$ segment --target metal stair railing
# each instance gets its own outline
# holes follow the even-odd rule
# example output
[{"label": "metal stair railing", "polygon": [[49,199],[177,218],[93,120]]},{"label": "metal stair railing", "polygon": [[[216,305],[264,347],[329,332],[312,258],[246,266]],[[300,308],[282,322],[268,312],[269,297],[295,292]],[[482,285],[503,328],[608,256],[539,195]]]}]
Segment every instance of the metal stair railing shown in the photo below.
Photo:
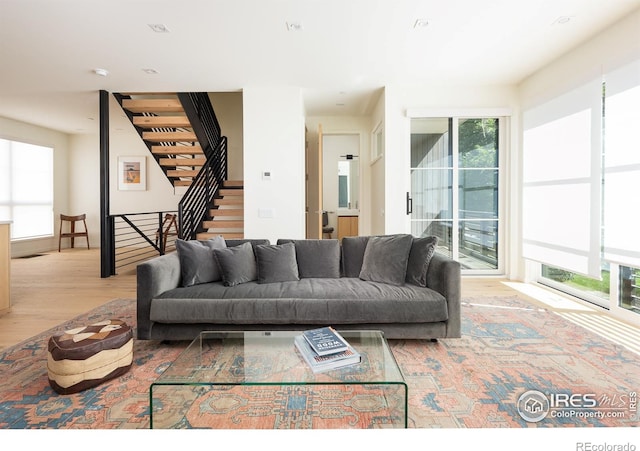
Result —
[{"label": "metal stair railing", "polygon": [[209,211],[212,202],[223,183],[227,178],[227,142],[226,137],[221,136],[221,129],[207,93],[197,92],[195,93],[178,93],[178,97],[189,120],[206,157],[207,161],[193,180],[180,202],[178,208],[178,220],[181,239],[195,239],[198,233],[202,228],[202,222],[209,217]]},{"label": "metal stair railing", "polygon": [[196,239],[197,233],[202,230],[202,224],[205,218],[209,218],[209,210],[211,207],[211,202],[218,192],[226,178],[227,166],[227,142],[226,137],[221,137],[218,145],[211,153],[211,157],[208,157],[206,162],[179,203],[178,210],[178,218],[180,237],[185,240],[192,239]]}]

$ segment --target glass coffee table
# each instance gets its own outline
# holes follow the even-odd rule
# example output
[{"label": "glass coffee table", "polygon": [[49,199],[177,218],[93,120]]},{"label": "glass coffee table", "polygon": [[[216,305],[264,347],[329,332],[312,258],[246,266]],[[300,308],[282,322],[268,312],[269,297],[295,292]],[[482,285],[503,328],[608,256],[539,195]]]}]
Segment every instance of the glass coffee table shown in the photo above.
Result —
[{"label": "glass coffee table", "polygon": [[408,387],[382,333],[378,331],[338,331],[363,356],[360,363],[320,373],[313,373],[294,345],[294,339],[300,331],[261,331],[227,332],[207,331],[200,334],[157,379],[150,387],[150,428],[282,429],[407,428]]}]

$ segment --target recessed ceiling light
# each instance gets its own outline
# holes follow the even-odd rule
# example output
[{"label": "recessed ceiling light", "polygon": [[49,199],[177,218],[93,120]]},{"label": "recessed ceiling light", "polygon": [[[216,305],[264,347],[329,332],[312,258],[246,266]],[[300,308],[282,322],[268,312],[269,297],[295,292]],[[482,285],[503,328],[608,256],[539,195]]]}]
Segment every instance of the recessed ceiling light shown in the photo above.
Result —
[{"label": "recessed ceiling light", "polygon": [[560,16],[551,24],[554,25],[564,25],[570,22],[573,18],[572,16]]},{"label": "recessed ceiling light", "polygon": [[108,75],[108,71],[105,69],[99,68],[95,68],[93,72],[97,75],[105,77]]},{"label": "recessed ceiling light", "polygon": [[168,28],[163,24],[148,24],[148,25],[154,32],[159,33],[168,33],[170,32]]},{"label": "recessed ceiling light", "polygon": [[288,31],[292,31],[293,32],[298,31],[302,31],[303,28],[302,23],[298,22],[288,22],[286,23],[287,29]]},{"label": "recessed ceiling light", "polygon": [[154,75],[159,73],[154,69],[150,68],[144,68],[146,69],[141,69],[147,74]]},{"label": "recessed ceiling light", "polygon": [[414,28],[418,29],[427,27],[429,25],[429,21],[426,19],[417,19],[414,24]]}]

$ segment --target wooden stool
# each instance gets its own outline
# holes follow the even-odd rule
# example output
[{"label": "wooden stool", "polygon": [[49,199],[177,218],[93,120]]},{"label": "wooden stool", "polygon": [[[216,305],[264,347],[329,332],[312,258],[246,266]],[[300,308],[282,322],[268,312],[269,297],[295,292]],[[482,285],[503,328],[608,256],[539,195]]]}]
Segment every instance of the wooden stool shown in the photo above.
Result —
[{"label": "wooden stool", "polygon": [[[155,242],[157,246],[161,234],[162,236],[162,247],[161,251],[163,255],[166,250],[167,241],[169,236],[174,236],[178,237],[177,219],[177,215],[171,214],[166,214],[163,221],[161,227],[156,231]],[[173,227],[173,231],[171,230]]]},{"label": "wooden stool", "polygon": [[111,319],[55,334],[48,340],[47,365],[49,384],[57,392],[61,394],[70,394],[94,387],[103,382],[126,373],[131,368],[133,357],[133,331],[123,320]]},{"label": "wooden stool", "polygon": [[[59,253],[61,250],[61,244],[62,238],[71,238],[71,248],[74,248],[74,241],[76,237],[85,237],[87,241],[87,248],[90,249],[89,242],[88,231],[86,223],[86,214],[71,216],[60,214],[59,246]],[[77,232],[75,228],[75,223],[81,221],[84,225],[84,232]],[[63,226],[63,222],[70,222],[70,232],[62,233]]]}]

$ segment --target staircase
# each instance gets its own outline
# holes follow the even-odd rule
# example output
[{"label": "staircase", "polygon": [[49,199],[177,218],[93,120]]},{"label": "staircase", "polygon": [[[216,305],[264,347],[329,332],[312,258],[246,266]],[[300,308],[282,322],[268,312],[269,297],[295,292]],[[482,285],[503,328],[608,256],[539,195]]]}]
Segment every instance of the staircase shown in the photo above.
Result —
[{"label": "staircase", "polygon": [[157,94],[153,93],[138,94],[134,93],[124,93],[120,99],[120,103],[152,154],[174,187],[185,186],[190,186],[192,181],[206,161],[205,155],[182,105],[176,94],[168,93]]},{"label": "staircase", "polygon": [[209,212],[211,219],[203,221],[203,228],[208,231],[197,233],[197,239],[202,240],[221,235],[228,239],[244,237],[244,202],[243,181],[230,181],[228,180],[223,183],[223,187],[219,191],[219,196],[213,200],[213,205]]},{"label": "staircase", "polygon": [[[207,239],[221,234],[224,238],[244,238],[244,202],[242,181],[227,181],[226,176],[226,138],[220,136],[219,125],[207,96],[201,93],[120,93],[114,95],[120,104],[158,164],[174,187],[188,187],[179,208],[179,227],[182,239]],[[202,201],[208,193],[214,194],[210,205],[202,204],[194,210],[195,205]],[[193,188],[195,199],[186,200]],[[196,218],[205,216],[199,225],[195,222]],[[216,148],[222,139],[223,151]],[[212,164],[217,165],[218,169],[212,169]],[[205,166],[208,171],[201,171]]]}]

